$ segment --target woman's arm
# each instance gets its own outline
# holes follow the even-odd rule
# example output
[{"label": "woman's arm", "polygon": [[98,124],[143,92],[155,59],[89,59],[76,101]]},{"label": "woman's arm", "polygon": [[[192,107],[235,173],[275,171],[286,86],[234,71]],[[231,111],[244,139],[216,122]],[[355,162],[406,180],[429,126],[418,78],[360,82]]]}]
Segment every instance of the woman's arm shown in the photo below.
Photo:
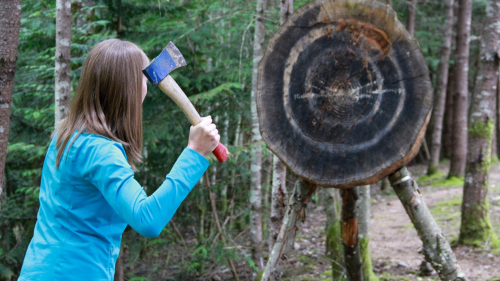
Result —
[{"label": "woman's arm", "polygon": [[184,149],[163,183],[152,195],[148,197],[141,186],[134,178],[134,173],[126,159],[125,152],[119,143],[107,142],[92,150],[88,163],[84,169],[85,177],[100,190],[106,200],[125,221],[140,234],[150,238],[158,236],[174,214],[182,202],[202,176],[210,163],[197,152],[189,148]]}]

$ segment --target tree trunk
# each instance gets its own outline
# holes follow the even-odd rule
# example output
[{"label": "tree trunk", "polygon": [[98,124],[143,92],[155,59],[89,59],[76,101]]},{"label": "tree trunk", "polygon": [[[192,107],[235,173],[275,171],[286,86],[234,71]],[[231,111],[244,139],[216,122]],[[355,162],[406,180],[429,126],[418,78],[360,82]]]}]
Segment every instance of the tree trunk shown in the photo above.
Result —
[{"label": "tree trunk", "polygon": [[436,100],[431,121],[432,125],[431,146],[431,160],[429,163],[427,174],[431,175],[439,171],[439,162],[441,147],[443,126],[446,98],[446,94],[448,79],[449,62],[451,49],[452,32],[453,24],[453,12],[454,0],[448,0],[447,7],[445,29],[441,54],[441,58],[438,70],[438,83],[436,93]]},{"label": "tree trunk", "polygon": [[[227,203],[228,201],[227,190],[228,192],[228,181],[229,175],[227,167],[223,170],[222,174],[222,178],[224,179],[222,188],[221,189],[221,209],[222,213],[226,213],[228,205]],[[229,134],[228,130],[229,126],[229,116],[227,111],[225,111],[223,116],[224,116],[223,128],[221,136],[221,143],[228,144],[228,138],[229,140],[228,134]]]},{"label": "tree trunk", "polygon": [[389,180],[399,199],[402,203],[414,226],[420,239],[423,243],[422,251],[427,261],[431,264],[438,274],[441,280],[468,280],[457,263],[456,258],[452,250],[448,241],[440,230],[426,205],[421,195],[416,182],[411,177],[406,167],[404,167],[389,176]]},{"label": "tree trunk", "polygon": [[342,236],[344,252],[344,258],[348,281],[363,281],[363,267],[359,244],[358,217],[359,187],[353,187],[355,188],[341,189],[342,205]]},{"label": "tree trunk", "polygon": [[497,157],[498,155],[498,151],[500,151],[500,146],[499,148],[500,140],[500,75],[499,75],[497,83],[496,104],[497,102],[497,119],[496,117],[497,122],[496,133],[495,133],[497,137],[496,140],[497,140],[494,144],[496,145],[497,149]]},{"label": "tree trunk", "polygon": [[493,231],[489,215],[489,207],[487,195],[488,191],[488,182],[491,159],[492,136],[494,132],[496,86],[498,82],[498,74],[499,62],[498,58],[500,25],[500,0],[489,0],[486,10],[487,14],[486,22],[481,41],[481,53],[476,87],[472,102],[468,140],[467,158],[462,208],[462,218],[459,239],[459,243],[472,246],[482,247],[487,243],[496,243],[498,239]]},{"label": "tree trunk", "polygon": [[293,12],[293,0],[280,0],[280,25],[284,24],[289,17],[290,17]]},{"label": "tree trunk", "polygon": [[123,251],[124,253],[123,241],[122,241],[120,253],[118,258],[116,262],[115,273],[114,277],[114,281],[124,281],[124,272]]},{"label": "tree trunk", "polygon": [[322,199],[326,215],[326,233],[327,237],[326,244],[326,256],[331,260],[333,281],[339,281],[345,276],[344,261],[342,243],[340,209],[341,207],[339,191],[338,189],[330,188],[322,188]]},{"label": "tree trunk", "polygon": [[298,179],[295,184],[293,193],[290,198],[280,231],[272,250],[269,255],[269,258],[261,278],[262,281],[273,280],[279,279],[281,272],[278,267],[279,265],[279,261],[286,256],[293,247],[297,231],[300,227],[306,216],[305,210],[306,206],[315,190],[316,190],[316,186],[301,179]]},{"label": "tree trunk", "polygon": [[408,4],[408,12],[407,25],[407,29],[411,37],[414,37],[415,23],[415,19],[417,3],[417,0],[410,0]]},{"label": "tree trunk", "polygon": [[359,211],[358,216],[359,217],[358,224],[358,236],[360,243],[360,251],[362,260],[363,268],[363,277],[365,281],[379,281],[378,277],[374,274],[373,269],[371,255],[369,249],[369,230],[370,208],[370,185],[358,186],[359,197],[358,208]]},{"label": "tree trunk", "polygon": [[273,173],[272,186],[271,205],[270,222],[269,245],[270,253],[276,240],[283,221],[283,217],[285,213],[286,205],[286,200],[287,196],[286,191],[286,168],[282,162],[280,161],[278,157],[274,155],[273,158]]},{"label": "tree trunk", "polygon": [[56,0],[56,41],[55,64],[55,125],[57,126],[61,120],[67,116],[69,107],[71,84],[70,75],[70,56],[71,34],[71,0]]},{"label": "tree trunk", "polygon": [[252,122],[251,153],[252,157],[251,162],[251,177],[250,200],[251,208],[250,212],[251,228],[252,252],[252,258],[257,266],[261,267],[262,263],[262,230],[261,207],[262,206],[261,193],[262,143],[262,139],[260,133],[256,103],[258,67],[259,62],[263,56],[263,47],[265,36],[265,22],[264,18],[266,6],[266,0],[257,0],[253,53],[252,85],[251,96],[251,110]]},{"label": "tree trunk", "polygon": [[[286,167],[276,155],[273,155],[273,169],[272,184],[271,207],[269,242],[269,250],[271,251],[279,232],[282,223],[287,200],[286,177]],[[280,5],[280,26],[284,23],[293,12],[293,0],[281,0]]]},{"label": "tree trunk", "polygon": [[459,0],[459,7],[457,33],[456,61],[454,77],[455,83],[453,98],[454,107],[453,110],[453,121],[452,150],[449,177],[459,177],[463,176],[465,168],[467,147],[467,136],[468,88],[469,51],[469,45],[471,18],[472,0]]},{"label": "tree trunk", "polygon": [[4,185],[6,155],[7,151],[10,122],[11,106],[15,72],[16,68],[17,52],[19,36],[21,13],[21,0],[0,1],[0,91],[0,211],[1,209],[1,201]]},{"label": "tree trunk", "polygon": [[452,149],[453,123],[453,96],[455,83],[454,74],[454,65],[449,70],[446,99],[446,103],[444,115],[444,124],[443,147],[444,151],[443,152],[444,157],[451,159]]}]

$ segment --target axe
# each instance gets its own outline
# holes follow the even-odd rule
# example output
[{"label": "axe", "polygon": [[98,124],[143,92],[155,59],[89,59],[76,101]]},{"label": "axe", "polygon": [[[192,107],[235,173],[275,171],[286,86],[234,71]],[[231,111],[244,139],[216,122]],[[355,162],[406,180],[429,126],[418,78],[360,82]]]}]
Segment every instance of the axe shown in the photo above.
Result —
[{"label": "axe", "polygon": [[[201,117],[183,91],[175,81],[169,74],[169,73],[178,68],[186,65],[186,61],[176,46],[171,42],[169,42],[162,52],[147,66],[142,71],[144,74],[152,84],[157,84],[161,90],[171,98],[183,111],[193,126],[195,126],[201,122]],[[227,160],[228,152],[226,148],[223,144],[219,143],[213,152],[213,153],[220,163],[222,163]]]}]

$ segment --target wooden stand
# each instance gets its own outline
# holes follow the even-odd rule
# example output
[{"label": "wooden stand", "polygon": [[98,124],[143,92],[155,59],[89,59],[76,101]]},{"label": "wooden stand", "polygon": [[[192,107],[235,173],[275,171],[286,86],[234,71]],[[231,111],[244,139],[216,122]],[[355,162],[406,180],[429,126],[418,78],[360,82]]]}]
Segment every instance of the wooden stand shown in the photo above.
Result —
[{"label": "wooden stand", "polygon": [[311,184],[301,179],[298,179],[295,184],[293,193],[288,203],[286,211],[281,228],[276,241],[269,255],[269,258],[261,278],[262,281],[267,280],[275,280],[280,279],[278,274],[274,272],[279,265],[279,260],[284,259],[293,246],[295,239],[295,237],[300,225],[305,219],[305,208],[316,188],[316,185]]},{"label": "wooden stand", "polygon": [[358,187],[347,189],[341,189],[342,205],[342,236],[344,251],[344,260],[345,262],[348,280],[353,281],[363,281],[363,268],[360,249],[358,233],[358,220],[357,203],[359,198]]},{"label": "wooden stand", "polygon": [[440,230],[425,203],[421,195],[416,182],[411,177],[405,166],[389,176],[389,180],[398,197],[402,203],[414,226],[417,231],[419,237],[423,243],[423,253],[426,259],[436,271],[442,280],[468,280],[457,263],[456,258],[452,250],[448,241]]}]

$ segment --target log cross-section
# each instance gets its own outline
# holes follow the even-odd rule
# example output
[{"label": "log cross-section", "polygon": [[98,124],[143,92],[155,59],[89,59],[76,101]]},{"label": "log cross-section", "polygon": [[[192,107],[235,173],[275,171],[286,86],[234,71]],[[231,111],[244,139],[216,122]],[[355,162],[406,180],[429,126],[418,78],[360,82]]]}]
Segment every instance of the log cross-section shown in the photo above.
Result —
[{"label": "log cross-section", "polygon": [[259,64],[259,73],[257,101],[261,134],[267,145],[295,174],[308,181],[322,186],[347,188],[376,182],[407,163],[418,152],[430,114],[433,99],[427,65],[420,49],[399,21],[391,7],[381,2],[362,0],[328,0],[312,2],[298,9],[270,40],[264,57]]}]

